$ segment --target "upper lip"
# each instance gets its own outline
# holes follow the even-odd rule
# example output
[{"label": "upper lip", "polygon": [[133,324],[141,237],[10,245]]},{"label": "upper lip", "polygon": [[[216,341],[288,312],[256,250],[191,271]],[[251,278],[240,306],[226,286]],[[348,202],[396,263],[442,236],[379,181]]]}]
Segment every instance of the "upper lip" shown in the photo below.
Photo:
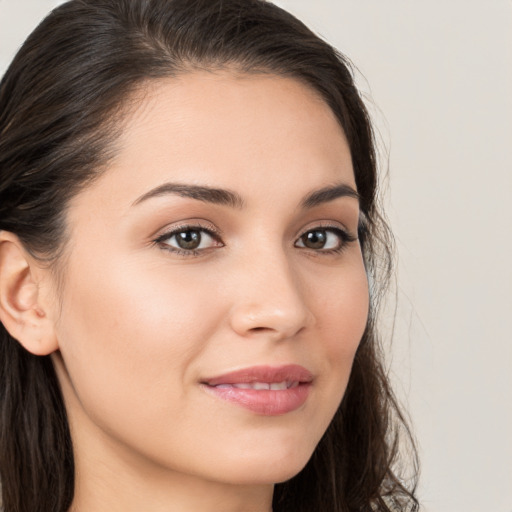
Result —
[{"label": "upper lip", "polygon": [[254,366],[231,372],[222,375],[204,379],[203,383],[212,386],[216,386],[224,384],[238,384],[259,382],[273,384],[271,383],[289,382],[310,383],[313,379],[313,374],[308,370],[302,366],[294,364],[279,366]]}]

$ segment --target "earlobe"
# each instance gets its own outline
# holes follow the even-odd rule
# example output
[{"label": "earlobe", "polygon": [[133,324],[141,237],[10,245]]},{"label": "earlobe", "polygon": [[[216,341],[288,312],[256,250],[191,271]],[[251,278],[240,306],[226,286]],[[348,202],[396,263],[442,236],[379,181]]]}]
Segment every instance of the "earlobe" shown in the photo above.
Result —
[{"label": "earlobe", "polygon": [[16,235],[5,231],[0,231],[0,320],[9,333],[27,350],[36,355],[47,355],[55,351],[58,347],[53,324],[42,301],[38,279],[41,274],[41,269],[36,267],[35,261],[26,251]]}]

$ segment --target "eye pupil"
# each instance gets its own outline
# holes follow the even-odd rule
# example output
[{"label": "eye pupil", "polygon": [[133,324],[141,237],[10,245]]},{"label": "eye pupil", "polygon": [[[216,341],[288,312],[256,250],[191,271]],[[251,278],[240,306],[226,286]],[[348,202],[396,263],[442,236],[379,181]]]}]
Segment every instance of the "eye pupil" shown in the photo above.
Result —
[{"label": "eye pupil", "polygon": [[325,230],[315,230],[306,233],[302,238],[304,246],[313,249],[320,249],[324,247],[327,241],[327,234]]},{"label": "eye pupil", "polygon": [[196,230],[187,230],[176,234],[176,240],[177,244],[181,249],[192,250],[196,249],[200,246],[201,242],[201,235],[200,231]]}]

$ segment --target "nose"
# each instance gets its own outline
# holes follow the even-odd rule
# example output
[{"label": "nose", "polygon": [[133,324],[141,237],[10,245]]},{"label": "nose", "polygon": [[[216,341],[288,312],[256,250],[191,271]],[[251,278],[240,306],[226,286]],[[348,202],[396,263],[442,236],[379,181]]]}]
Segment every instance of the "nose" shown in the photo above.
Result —
[{"label": "nose", "polygon": [[242,261],[238,267],[235,281],[236,291],[233,295],[236,299],[232,306],[230,314],[230,321],[232,329],[239,335],[244,337],[263,336],[268,339],[277,340],[291,338],[306,328],[314,324],[314,317],[305,300],[305,294],[298,275],[293,271],[284,255],[260,257],[260,258]]}]

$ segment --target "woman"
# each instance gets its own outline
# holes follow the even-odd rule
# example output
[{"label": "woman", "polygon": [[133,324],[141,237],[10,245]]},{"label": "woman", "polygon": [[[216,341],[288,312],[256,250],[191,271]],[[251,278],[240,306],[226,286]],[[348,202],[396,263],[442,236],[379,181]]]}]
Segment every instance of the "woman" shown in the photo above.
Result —
[{"label": "woman", "polygon": [[1,418],[0,466],[5,511],[325,511],[416,510],[415,496],[397,473],[398,431],[407,432],[381,365],[375,323],[376,303],[389,271],[389,236],[377,210],[375,152],[370,122],[345,59],[285,11],[259,0],[73,0],[56,9],[26,41],[2,81],[0,95],[0,228]]}]

